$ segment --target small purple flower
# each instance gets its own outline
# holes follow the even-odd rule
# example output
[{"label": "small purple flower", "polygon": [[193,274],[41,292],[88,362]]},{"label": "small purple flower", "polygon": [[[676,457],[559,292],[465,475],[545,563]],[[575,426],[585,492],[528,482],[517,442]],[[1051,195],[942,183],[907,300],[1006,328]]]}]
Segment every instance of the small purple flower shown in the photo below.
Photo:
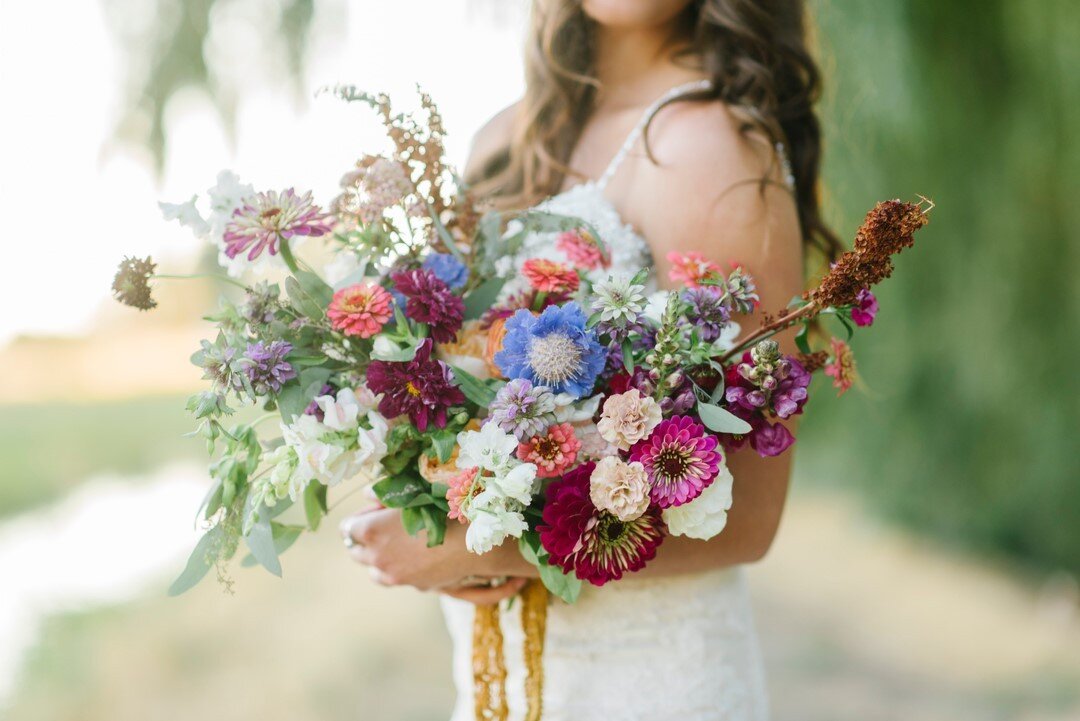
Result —
[{"label": "small purple flower", "polygon": [[[810,374],[793,356],[779,356],[775,343],[765,341],[751,353],[745,353],[741,362],[729,370],[725,398],[728,403],[749,411],[771,411],[784,420],[794,414],[800,413],[808,398],[808,388],[811,378]],[[759,347],[768,344],[766,352],[759,352]]]},{"label": "small purple flower", "polygon": [[682,300],[688,304],[687,316],[692,326],[698,330],[698,336],[702,341],[711,342],[720,338],[725,327],[730,322],[731,310],[723,303],[723,295],[713,287],[706,286],[684,290],[682,294]]},{"label": "small purple flower", "polygon": [[283,358],[294,349],[291,344],[282,340],[275,340],[268,345],[261,341],[248,345],[243,360],[243,368],[256,394],[260,396],[279,392],[284,383],[297,377],[297,373],[293,366]]},{"label": "small purple flower", "polygon": [[757,423],[749,436],[750,446],[762,457],[771,457],[780,455],[796,441],[788,429],[781,423],[770,424],[762,420]]},{"label": "small purple flower", "polygon": [[760,299],[756,289],[756,285],[752,277],[741,267],[736,267],[720,287],[723,292],[723,300],[732,312],[747,314],[751,313],[758,304]]},{"label": "small purple flower", "polygon": [[556,406],[554,396],[548,388],[541,386],[535,386],[525,378],[512,379],[499,390],[489,409],[489,421],[495,423],[504,432],[513,434],[520,442],[542,433],[555,419],[554,413]]},{"label": "small purple flower", "polygon": [[[303,413],[309,415],[315,416],[318,421],[323,422],[325,413],[314,398]],[[330,384],[324,384],[320,390],[316,395],[316,398],[327,395],[334,395],[335,389]]]},{"label": "small purple flower", "polygon": [[851,310],[851,316],[854,323],[860,327],[869,327],[874,321],[879,308],[878,301],[872,292],[865,288],[860,291],[856,297],[856,303]]},{"label": "small purple flower", "polygon": [[811,380],[811,374],[794,358],[788,356],[786,360],[789,366],[789,370],[787,376],[781,380],[776,388],[772,393],[772,408],[778,417],[785,419],[801,411],[808,398],[808,393],[807,389]]},{"label": "small purple flower", "polygon": [[465,286],[469,275],[468,268],[452,254],[432,252],[426,257],[421,265],[423,269],[431,271],[438,279],[442,281],[452,290],[458,290]]}]

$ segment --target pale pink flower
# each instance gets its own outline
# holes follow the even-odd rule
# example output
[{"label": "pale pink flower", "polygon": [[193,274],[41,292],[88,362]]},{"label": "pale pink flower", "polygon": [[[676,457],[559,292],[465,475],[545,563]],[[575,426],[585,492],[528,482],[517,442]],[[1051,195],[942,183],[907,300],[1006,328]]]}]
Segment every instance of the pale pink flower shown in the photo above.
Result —
[{"label": "pale pink flower", "polygon": [[577,267],[583,270],[595,270],[608,267],[610,263],[605,257],[598,243],[592,234],[584,228],[578,229],[561,233],[556,240],[556,247]]},{"label": "pale pink flower", "polygon": [[643,395],[635,388],[620,394],[610,396],[605,402],[597,427],[602,437],[622,450],[628,450],[631,446],[647,437],[662,420],[662,414],[659,404],[651,398]]},{"label": "pale pink flower", "polygon": [[479,473],[480,468],[474,467],[460,472],[447,479],[447,489],[446,496],[449,507],[448,518],[457,520],[461,523],[468,523],[465,514],[467,503],[482,491],[483,485],[475,482]]},{"label": "pale pink flower", "polygon": [[650,486],[644,466],[637,462],[627,463],[620,458],[613,456],[603,458],[597,462],[590,479],[590,499],[599,510],[610,512],[624,522],[630,522],[640,517],[647,510],[650,500]]},{"label": "pale pink flower", "polygon": [[671,281],[684,283],[689,287],[694,288],[703,286],[702,281],[710,277],[718,276],[722,271],[719,265],[707,259],[699,252],[691,251],[684,254],[673,250],[666,255],[667,259],[671,265],[668,275]]},{"label": "pale pink flower", "polygon": [[245,199],[242,205],[234,211],[224,233],[225,254],[230,258],[234,258],[242,252],[248,251],[247,259],[252,262],[265,250],[271,255],[277,254],[279,242],[287,241],[294,236],[321,236],[331,232],[333,228],[333,218],[313,203],[311,191],[298,195],[292,187],[280,193],[276,191],[261,192]]}]

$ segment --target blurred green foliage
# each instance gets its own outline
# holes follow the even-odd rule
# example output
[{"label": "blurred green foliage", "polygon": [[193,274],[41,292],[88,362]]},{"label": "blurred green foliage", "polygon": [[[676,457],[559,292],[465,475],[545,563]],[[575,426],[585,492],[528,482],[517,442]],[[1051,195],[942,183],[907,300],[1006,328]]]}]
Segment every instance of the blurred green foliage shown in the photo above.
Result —
[{"label": "blurred green foliage", "polygon": [[201,439],[183,437],[196,426],[185,409],[185,396],[165,396],[97,403],[52,402],[4,406],[0,411],[0,497],[0,517],[61,497],[95,474],[111,473],[132,474],[151,471],[170,461],[186,459],[201,462],[205,460],[205,444]]},{"label": "blurred green foliage", "polygon": [[1080,4],[1068,1],[813,0],[828,88],[823,110],[827,138],[825,182],[834,226],[851,239],[863,213],[879,199],[928,195],[937,203],[930,225],[918,235],[916,247],[899,258],[897,275],[880,288],[881,312],[875,326],[857,337],[854,348],[868,388],[835,404],[821,382],[801,443],[804,475],[856,486],[888,515],[959,546],[1000,554],[1048,568],[1080,569],[1080,467],[1077,462],[1076,405],[1080,390],[1071,356],[1079,337],[1076,227],[1080,227],[1080,142]]}]

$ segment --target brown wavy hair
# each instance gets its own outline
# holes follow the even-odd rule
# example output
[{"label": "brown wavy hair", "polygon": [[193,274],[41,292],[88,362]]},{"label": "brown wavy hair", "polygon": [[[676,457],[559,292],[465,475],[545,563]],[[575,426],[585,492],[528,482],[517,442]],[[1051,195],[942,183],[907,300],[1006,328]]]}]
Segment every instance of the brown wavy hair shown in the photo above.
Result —
[{"label": "brown wavy hair", "polygon": [[[822,217],[818,193],[821,150],[821,129],[814,107],[820,92],[820,72],[807,46],[804,0],[692,0],[678,20],[678,60],[695,64],[713,80],[711,89],[683,96],[671,102],[721,100],[743,118],[742,132],[763,134],[771,143],[782,143],[788,154],[796,185],[795,196],[804,247],[820,250],[831,261],[843,248]],[[534,0],[525,62],[526,88],[508,147],[491,157],[471,181],[477,194],[490,198],[500,207],[527,207],[559,191],[567,177],[577,175],[567,164],[594,104],[599,83],[593,72],[592,22],[583,12],[580,0]]]}]

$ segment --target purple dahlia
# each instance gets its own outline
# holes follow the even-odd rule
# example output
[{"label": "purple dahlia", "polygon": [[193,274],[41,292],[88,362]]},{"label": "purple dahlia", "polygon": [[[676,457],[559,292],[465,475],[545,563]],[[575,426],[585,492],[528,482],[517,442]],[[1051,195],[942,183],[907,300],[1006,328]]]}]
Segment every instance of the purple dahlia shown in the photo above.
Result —
[{"label": "purple dahlia", "polygon": [[464,311],[464,301],[451,291],[448,285],[429,270],[414,269],[394,273],[391,277],[396,292],[401,294],[406,300],[404,310],[407,317],[414,321],[428,325],[433,339],[439,343],[448,343],[454,340],[463,323]]},{"label": "purple dahlia", "polygon": [[426,431],[430,422],[439,428],[445,427],[447,422],[447,410],[454,405],[465,403],[465,396],[453,383],[453,372],[445,363],[431,358],[433,343],[431,339],[426,339],[421,345],[412,361],[404,362],[372,361],[367,368],[367,385],[375,394],[383,394],[378,407],[380,413],[388,419],[407,414],[415,426],[422,432]]}]

